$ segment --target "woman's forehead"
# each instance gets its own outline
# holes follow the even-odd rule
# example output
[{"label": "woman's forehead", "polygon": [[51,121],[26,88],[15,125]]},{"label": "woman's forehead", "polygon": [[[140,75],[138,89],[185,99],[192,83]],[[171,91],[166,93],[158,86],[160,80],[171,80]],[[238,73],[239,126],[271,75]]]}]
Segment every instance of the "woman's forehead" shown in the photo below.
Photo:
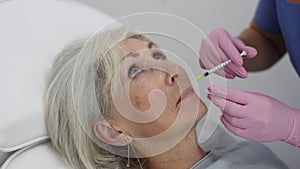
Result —
[{"label": "woman's forehead", "polygon": [[126,57],[130,55],[134,55],[138,53],[140,51],[147,50],[153,47],[153,42],[146,41],[133,38],[128,38],[121,42],[121,44],[124,48],[124,52],[125,52],[121,57],[122,60]]}]

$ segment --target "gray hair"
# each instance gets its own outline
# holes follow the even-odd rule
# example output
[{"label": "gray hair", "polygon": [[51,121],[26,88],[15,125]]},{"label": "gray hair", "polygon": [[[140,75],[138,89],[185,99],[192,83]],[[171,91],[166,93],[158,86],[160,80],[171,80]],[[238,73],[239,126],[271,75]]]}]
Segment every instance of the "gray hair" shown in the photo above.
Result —
[{"label": "gray hair", "polygon": [[[52,69],[49,74],[47,84],[44,100],[45,101],[44,108],[46,127],[52,143],[56,150],[69,162],[71,166],[77,169],[99,169],[97,168],[108,169],[115,168],[117,169],[126,168],[127,157],[117,155],[108,151],[95,142],[95,137],[92,131],[92,126],[93,122],[103,119],[111,118],[110,113],[114,110],[112,99],[110,94],[112,82],[117,75],[118,77],[120,58],[120,53],[123,49],[121,45],[114,45],[117,43],[129,37],[147,41],[151,41],[144,36],[136,34],[133,35],[123,30],[120,35],[120,30],[110,30],[95,34],[90,39],[85,39],[77,40],[67,45],[57,56],[53,63]],[[139,160],[135,158],[130,160],[131,168],[139,168]],[[146,159],[139,159],[144,165]],[[104,145],[109,147],[110,145]]]}]

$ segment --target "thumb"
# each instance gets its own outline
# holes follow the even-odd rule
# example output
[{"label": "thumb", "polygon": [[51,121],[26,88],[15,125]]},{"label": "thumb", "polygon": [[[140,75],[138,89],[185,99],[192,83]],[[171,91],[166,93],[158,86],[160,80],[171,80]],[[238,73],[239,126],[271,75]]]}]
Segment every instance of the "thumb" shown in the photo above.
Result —
[{"label": "thumb", "polygon": [[233,43],[237,48],[239,51],[243,51],[243,49],[246,53],[245,59],[246,58],[252,58],[256,56],[257,54],[257,50],[254,48],[250,46],[246,46],[240,39],[230,36],[231,39]]},{"label": "thumb", "polygon": [[248,46],[243,50],[246,51],[246,55],[245,58],[252,58],[256,56],[257,54],[257,50],[255,48]]}]

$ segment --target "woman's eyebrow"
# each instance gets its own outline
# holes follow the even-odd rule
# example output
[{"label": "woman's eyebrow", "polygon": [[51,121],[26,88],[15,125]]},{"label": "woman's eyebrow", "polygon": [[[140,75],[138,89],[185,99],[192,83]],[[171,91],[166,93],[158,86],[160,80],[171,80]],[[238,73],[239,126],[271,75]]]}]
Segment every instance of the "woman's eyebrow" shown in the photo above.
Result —
[{"label": "woman's eyebrow", "polygon": [[150,50],[154,44],[155,47],[156,46],[153,42],[149,42],[147,45]]},{"label": "woman's eyebrow", "polygon": [[[140,54],[135,51],[134,51],[129,53],[124,57],[123,56],[122,61],[128,57],[138,57],[139,55]],[[150,50],[153,46],[156,46],[153,42],[149,42],[147,45]]]},{"label": "woman's eyebrow", "polygon": [[124,57],[121,59],[124,60],[128,57],[130,56],[131,57],[138,57],[139,56],[139,52],[138,54],[135,50],[134,52],[131,52],[129,53]]}]

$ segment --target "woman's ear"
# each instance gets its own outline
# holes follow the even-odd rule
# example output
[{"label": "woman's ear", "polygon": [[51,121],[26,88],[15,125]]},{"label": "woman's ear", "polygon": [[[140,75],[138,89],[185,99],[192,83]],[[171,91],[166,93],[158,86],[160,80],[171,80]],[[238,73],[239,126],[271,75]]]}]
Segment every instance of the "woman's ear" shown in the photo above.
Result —
[{"label": "woman's ear", "polygon": [[110,123],[108,121],[104,120],[102,120],[95,122],[93,125],[93,131],[94,133],[99,139],[108,144],[118,146],[124,146],[130,144],[132,141],[132,137],[126,135],[121,131],[119,131],[112,127]]}]

